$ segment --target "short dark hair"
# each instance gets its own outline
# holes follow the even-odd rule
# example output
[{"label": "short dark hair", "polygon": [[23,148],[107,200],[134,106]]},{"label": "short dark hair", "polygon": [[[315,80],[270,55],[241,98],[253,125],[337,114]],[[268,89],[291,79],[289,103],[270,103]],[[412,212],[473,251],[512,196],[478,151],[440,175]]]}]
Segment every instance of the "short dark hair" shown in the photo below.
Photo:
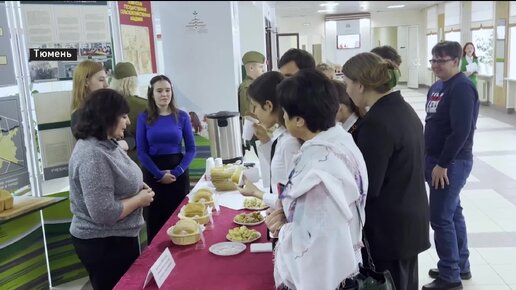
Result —
[{"label": "short dark hair", "polygon": [[283,54],[278,62],[278,68],[280,68],[289,62],[294,61],[296,65],[299,69],[316,68],[315,60],[312,55],[308,52],[304,50],[293,48],[291,48]]},{"label": "short dark hair", "polygon": [[401,62],[402,62],[401,57],[398,53],[393,47],[386,45],[382,46],[380,46],[372,49],[371,52],[376,54],[385,59],[390,60],[398,66],[400,66]]},{"label": "short dark hair", "polygon": [[271,71],[263,74],[253,81],[250,85],[248,89],[248,93],[249,97],[258,103],[263,107],[267,100],[271,102],[273,106],[273,111],[278,114],[279,119],[281,124],[284,125],[284,121],[282,117],[282,112],[276,90],[277,85],[285,78],[280,72],[275,71]]},{"label": "short dark hair", "polygon": [[455,41],[443,41],[438,43],[433,47],[431,52],[433,56],[437,56],[441,57],[448,56],[454,59],[456,59],[454,58],[460,59],[462,55],[462,49],[461,44]]},{"label": "short dark hair", "polygon": [[336,125],[336,115],[338,111],[339,105],[337,98],[337,90],[330,80],[323,73],[313,69],[301,70],[292,77],[287,78],[280,83],[278,87],[278,94],[280,97],[280,103],[283,108],[291,118],[296,116],[304,118],[307,127],[311,132],[324,131]]},{"label": "short dark hair", "polygon": [[92,92],[87,98],[82,108],[78,110],[79,115],[79,119],[73,134],[76,139],[86,139],[89,137],[94,137],[100,140],[107,140],[109,131],[116,126],[119,118],[126,114],[128,114],[130,110],[129,105],[125,98],[121,94],[114,90],[110,89],[100,89]]},{"label": "short dark hair", "polygon": [[342,104],[346,106],[350,111],[354,113],[358,116],[360,116],[360,111],[359,109],[354,103],[350,97],[346,90],[346,84],[343,82],[339,80],[331,80],[334,85],[337,91],[337,96],[339,104]]}]

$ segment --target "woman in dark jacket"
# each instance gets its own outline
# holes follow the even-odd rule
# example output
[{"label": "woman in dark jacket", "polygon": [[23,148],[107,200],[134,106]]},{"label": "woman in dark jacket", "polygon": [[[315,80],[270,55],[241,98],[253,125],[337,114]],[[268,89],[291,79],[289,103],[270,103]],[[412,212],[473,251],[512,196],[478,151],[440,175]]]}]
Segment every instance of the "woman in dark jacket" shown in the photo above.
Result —
[{"label": "woman in dark jacket", "polygon": [[385,60],[375,54],[367,52],[358,54],[347,61],[343,67],[344,80],[346,84],[348,93],[358,107],[363,110],[367,107],[370,108],[364,116],[356,133],[356,142],[362,153],[366,162],[369,180],[369,186],[366,205],[366,220],[364,234],[368,239],[376,269],[380,271],[388,270],[392,273],[397,290],[409,290],[418,289],[418,254],[429,248],[429,210],[424,177],[424,147],[423,126],[415,111],[402,97],[400,91],[393,91],[399,77],[399,71],[391,61]]}]

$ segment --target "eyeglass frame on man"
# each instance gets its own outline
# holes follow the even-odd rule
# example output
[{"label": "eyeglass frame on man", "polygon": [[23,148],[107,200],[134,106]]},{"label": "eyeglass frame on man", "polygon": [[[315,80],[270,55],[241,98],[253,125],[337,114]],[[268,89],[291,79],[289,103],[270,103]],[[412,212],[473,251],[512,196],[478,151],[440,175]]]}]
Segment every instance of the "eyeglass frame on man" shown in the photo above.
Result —
[{"label": "eyeglass frame on man", "polygon": [[447,63],[447,62],[455,60],[455,58],[452,58],[448,59],[430,59],[429,61],[431,65],[436,64],[441,65]]}]

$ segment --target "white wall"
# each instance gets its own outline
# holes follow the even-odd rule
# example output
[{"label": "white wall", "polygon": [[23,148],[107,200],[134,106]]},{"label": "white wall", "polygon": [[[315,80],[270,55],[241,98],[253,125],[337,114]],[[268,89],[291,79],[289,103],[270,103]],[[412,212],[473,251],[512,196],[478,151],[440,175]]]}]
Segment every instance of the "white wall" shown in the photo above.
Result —
[{"label": "white wall", "polygon": [[[160,10],[162,38],[165,69],[165,74],[172,79],[174,91],[179,107],[191,111],[195,111],[201,116],[206,113],[213,113],[223,110],[238,111],[237,90],[241,78],[240,67],[241,63],[238,15],[238,8],[236,2],[229,1],[211,2],[190,2],[183,1],[179,2],[164,2],[156,3],[155,7]],[[206,32],[202,33],[189,30],[187,26],[194,18],[193,11],[198,13],[196,17],[205,24]]]},{"label": "white wall", "polygon": [[[390,12],[386,12],[372,13],[371,18],[371,25],[373,28],[378,27],[384,27],[418,25],[419,45],[419,56],[420,60],[419,73],[419,84],[431,85],[431,74],[426,65],[428,60],[426,54],[427,41],[426,36],[426,9],[421,10],[398,11]],[[400,48],[394,47],[398,49]]]},{"label": "white wall", "polygon": [[266,54],[264,8],[262,4],[255,1],[238,1],[239,26],[240,34],[240,55],[243,56],[248,51],[257,51],[265,55]]},{"label": "white wall", "polygon": [[387,45],[394,47],[396,47],[397,43],[398,36],[397,29],[396,27],[373,27],[372,29],[373,33],[372,42],[372,47]]},{"label": "white wall", "polygon": [[324,20],[323,16],[313,16],[309,17],[277,17],[277,25],[278,33],[299,33],[300,47],[301,49],[304,43],[308,52],[313,53],[312,48],[312,44],[321,44],[323,52],[322,57],[323,63],[325,60],[325,56],[324,52],[325,48],[324,39]]}]

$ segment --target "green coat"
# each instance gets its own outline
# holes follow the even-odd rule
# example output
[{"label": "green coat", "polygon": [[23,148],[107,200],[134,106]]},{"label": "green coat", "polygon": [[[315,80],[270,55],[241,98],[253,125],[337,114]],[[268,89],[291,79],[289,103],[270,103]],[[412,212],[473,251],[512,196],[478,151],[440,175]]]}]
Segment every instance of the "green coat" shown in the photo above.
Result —
[{"label": "green coat", "polygon": [[[461,60],[461,72],[465,72],[467,71],[466,67],[468,64],[468,62],[464,56]],[[470,79],[477,88],[477,78],[478,72],[475,72],[469,76]],[[473,62],[477,64],[477,67],[479,67],[479,65],[478,58],[475,58],[474,57]]]},{"label": "green coat", "polygon": [[247,92],[250,85],[253,81],[253,79],[252,79],[247,76],[246,77],[240,85],[238,90],[239,102],[239,112],[241,116],[247,115],[246,114],[246,112],[251,112],[250,105],[250,101]]},{"label": "green coat", "polygon": [[125,130],[125,135],[124,139],[128,144],[129,148],[128,153],[129,157],[136,163],[139,164],[136,149],[136,141],[135,143],[136,135],[136,125],[138,114],[145,111],[147,108],[147,99],[144,99],[137,96],[129,96],[125,98],[129,102],[130,111],[128,115],[131,123]]}]

